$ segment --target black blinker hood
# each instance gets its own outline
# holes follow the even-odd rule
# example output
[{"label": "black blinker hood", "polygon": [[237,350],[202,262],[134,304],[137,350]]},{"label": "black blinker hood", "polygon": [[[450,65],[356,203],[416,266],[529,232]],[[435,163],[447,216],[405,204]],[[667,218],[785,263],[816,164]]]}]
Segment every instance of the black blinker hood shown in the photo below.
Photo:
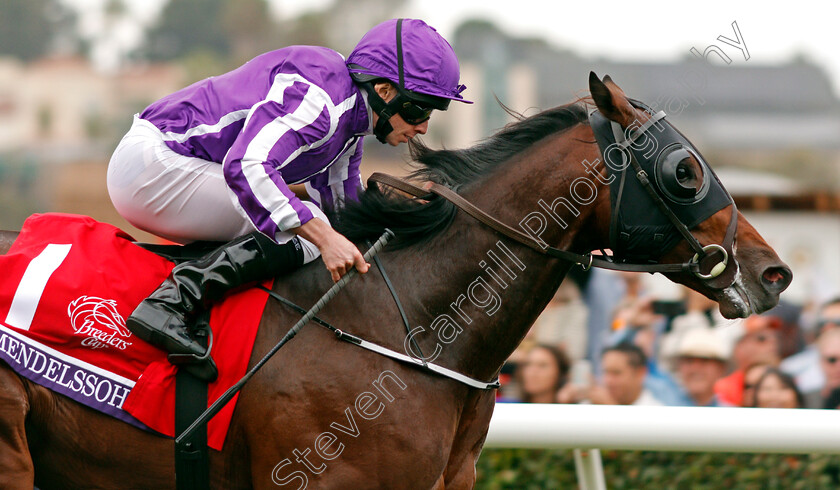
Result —
[{"label": "black blinker hood", "polygon": [[[610,179],[611,207],[610,247],[618,261],[639,263],[654,262],[678,243],[683,238],[676,228],[641,184],[635,170],[616,141],[616,135],[622,140],[626,139],[615,132],[625,130],[601,114],[597,109],[589,114],[589,120]],[[685,226],[690,230],[733,202],[731,197],[698,151],[680,132],[664,119],[664,117],[652,125],[629,146],[629,150],[646,174],[657,193]],[[669,197],[657,181],[657,162],[664,149],[677,144],[692,151],[702,167],[704,183],[696,201],[680,202]],[[654,111],[643,103],[630,99],[632,105],[653,115]],[[626,138],[633,138],[633,132],[625,131]]]}]

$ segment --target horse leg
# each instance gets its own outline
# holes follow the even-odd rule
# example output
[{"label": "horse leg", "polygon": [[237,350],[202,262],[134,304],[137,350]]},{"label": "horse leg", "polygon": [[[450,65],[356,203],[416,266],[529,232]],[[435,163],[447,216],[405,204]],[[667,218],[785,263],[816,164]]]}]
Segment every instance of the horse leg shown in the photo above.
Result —
[{"label": "horse leg", "polygon": [[22,489],[31,490],[34,486],[34,468],[29,451],[25,430],[25,421],[29,408],[29,403],[26,389],[22,380],[10,369],[4,364],[0,362],[0,488],[7,489]]},{"label": "horse leg", "polygon": [[474,391],[465,404],[444,475],[446,489],[474,489],[476,478],[475,465],[482,449],[486,437],[486,433],[494,407],[494,391]]}]

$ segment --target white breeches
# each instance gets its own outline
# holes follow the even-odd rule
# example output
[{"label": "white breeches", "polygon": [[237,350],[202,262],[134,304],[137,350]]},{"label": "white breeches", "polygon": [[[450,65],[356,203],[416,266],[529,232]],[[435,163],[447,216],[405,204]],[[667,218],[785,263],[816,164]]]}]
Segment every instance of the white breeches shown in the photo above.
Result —
[{"label": "white breeches", "polygon": [[[221,164],[190,156],[180,155],[166,145],[160,132],[154,125],[135,116],[132,127],[119,143],[110,161],[107,173],[107,186],[110,197],[117,211],[135,227],[178,243],[187,243],[199,240],[228,241],[256,230],[225,181]],[[300,237],[304,252],[304,261],[309,262],[319,256],[318,247]],[[312,202],[303,201],[316,217],[330,223],[323,211]],[[275,238],[278,243],[284,243],[296,236],[289,232],[278,232]]]}]

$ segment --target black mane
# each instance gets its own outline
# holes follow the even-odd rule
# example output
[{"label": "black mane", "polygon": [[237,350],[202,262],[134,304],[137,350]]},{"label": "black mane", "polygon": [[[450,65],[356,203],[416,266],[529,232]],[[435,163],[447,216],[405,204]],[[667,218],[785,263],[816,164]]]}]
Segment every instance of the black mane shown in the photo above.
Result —
[{"label": "black mane", "polygon": [[[472,148],[457,150],[432,150],[421,143],[412,141],[409,145],[416,169],[411,175],[412,179],[428,180],[446,185],[456,190],[485,176],[498,166],[546,136],[562,131],[587,120],[586,106],[578,102],[548,110],[508,125]],[[372,185],[362,192],[358,202],[349,202],[336,214],[331,214],[330,219],[335,229],[354,242],[377,239],[388,227],[397,235],[392,245],[400,247],[424,242],[447,228],[454,218],[457,208],[449,202],[440,198],[434,198],[424,204],[395,193],[389,188],[382,189],[380,185]]]}]

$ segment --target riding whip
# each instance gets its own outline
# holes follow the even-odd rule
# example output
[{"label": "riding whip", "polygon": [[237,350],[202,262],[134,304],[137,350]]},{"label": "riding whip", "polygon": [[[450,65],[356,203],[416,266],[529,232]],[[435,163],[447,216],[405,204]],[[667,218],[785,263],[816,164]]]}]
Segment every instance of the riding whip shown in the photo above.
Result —
[{"label": "riding whip", "polygon": [[[190,437],[192,433],[218,413],[242,388],[246,383],[281,347],[295,336],[303,326],[310,322],[331,299],[351,280],[359,273],[355,267],[349,271],[324,294],[316,303],[286,334],[276,345],[235,384],[226,391],[209,407],[180,435],[175,440],[176,444],[180,444],[184,440]],[[386,228],[382,235],[364,255],[365,262],[369,261],[382,250],[394,235],[392,231]]]}]

